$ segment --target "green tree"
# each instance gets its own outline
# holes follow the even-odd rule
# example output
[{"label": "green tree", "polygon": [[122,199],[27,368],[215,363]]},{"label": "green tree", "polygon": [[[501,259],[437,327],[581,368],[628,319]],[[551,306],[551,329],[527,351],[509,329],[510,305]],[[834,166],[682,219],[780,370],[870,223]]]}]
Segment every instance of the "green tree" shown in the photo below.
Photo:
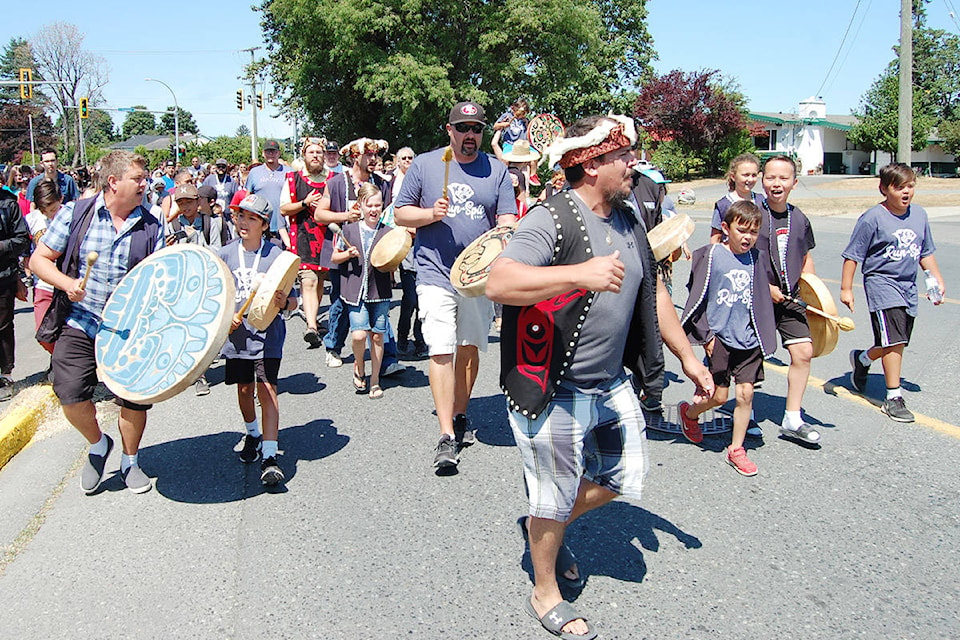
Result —
[{"label": "green tree", "polygon": [[283,105],[302,105],[315,130],[344,141],[362,134],[389,139],[393,143],[428,149],[445,139],[440,128],[455,100],[472,99],[483,105],[492,119],[520,95],[528,98],[535,110],[555,113],[565,121],[610,109],[628,110],[635,85],[648,70],[652,54],[644,0],[441,0],[427,4],[419,0],[371,0],[363,2],[342,2],[338,0],[262,0],[262,27],[271,52],[266,65],[277,86],[289,88],[290,95],[282,98]]},{"label": "green tree", "polygon": [[123,137],[128,138],[135,135],[153,134],[157,134],[157,127],[156,120],[153,113],[146,111],[146,107],[142,105],[137,105],[133,107],[135,111],[127,113],[122,126]]},{"label": "green tree", "polygon": [[[898,113],[899,103],[898,72],[894,65],[890,65],[886,71],[875,81],[861,99],[861,105],[853,112],[859,119],[848,135],[849,140],[869,150],[879,150],[894,154],[898,151]],[[913,150],[920,150],[926,147],[929,133],[936,120],[924,106],[924,97],[918,92],[913,93],[913,124],[911,146]]]},{"label": "green tree", "polygon": [[202,147],[203,151],[203,157],[207,157],[208,161],[214,161],[219,158],[223,158],[232,164],[244,162],[250,163],[250,141],[248,136],[219,136],[207,143]]},{"label": "green tree", "polygon": [[[190,112],[178,107],[179,130],[181,134],[188,132],[196,134],[199,133],[199,129]],[[174,107],[170,106],[165,113],[161,114],[159,126],[157,132],[160,134],[166,134],[173,135],[175,131]]]},{"label": "green tree", "polygon": [[[29,68],[33,70],[33,77],[34,81],[43,79],[37,67],[29,41],[23,38],[12,37],[0,55],[0,76],[5,80],[18,80],[20,68]],[[20,86],[16,85],[11,86],[0,86],[0,102],[21,102]],[[32,104],[43,104],[49,100],[42,91],[40,85],[33,85],[33,95]]]},{"label": "green tree", "polygon": [[954,121],[945,121],[940,124],[939,129],[939,133],[943,140],[941,145],[944,151],[949,154],[960,157],[960,120]]},{"label": "green tree", "polygon": [[[109,145],[117,140],[116,129],[112,118],[107,112],[97,109],[90,109],[90,116],[84,124],[84,136],[88,144],[103,146]],[[91,160],[88,153],[88,161]]]},{"label": "green tree", "polygon": [[237,127],[235,134],[236,137],[249,137],[251,132],[249,128],[246,125],[242,124]]}]

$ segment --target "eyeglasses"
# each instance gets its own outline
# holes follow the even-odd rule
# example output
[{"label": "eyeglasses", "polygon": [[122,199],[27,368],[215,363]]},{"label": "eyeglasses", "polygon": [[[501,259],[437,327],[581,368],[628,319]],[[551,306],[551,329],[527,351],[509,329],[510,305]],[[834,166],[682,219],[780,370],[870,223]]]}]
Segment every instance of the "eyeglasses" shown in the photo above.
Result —
[{"label": "eyeglasses", "polygon": [[401,156],[396,159],[400,160],[412,160],[413,158],[413,156]]},{"label": "eyeglasses", "polygon": [[484,129],[484,125],[480,124],[475,124],[471,125],[466,123],[457,123],[453,125],[456,131],[462,133],[473,132],[474,134],[478,134],[482,133]]}]

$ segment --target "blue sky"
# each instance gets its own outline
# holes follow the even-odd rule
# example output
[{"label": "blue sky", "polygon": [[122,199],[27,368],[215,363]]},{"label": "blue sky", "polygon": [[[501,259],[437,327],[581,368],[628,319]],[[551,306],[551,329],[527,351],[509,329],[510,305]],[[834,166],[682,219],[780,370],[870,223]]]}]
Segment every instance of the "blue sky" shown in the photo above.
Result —
[{"label": "blue sky", "polygon": [[[899,39],[899,0],[808,0],[790,5],[760,0],[653,0],[648,3],[649,27],[659,59],[654,64],[657,71],[719,69],[725,78],[737,80],[753,111],[793,111],[800,100],[820,92],[830,114],[848,114],[893,56],[892,48]],[[253,0],[156,4],[111,1],[55,1],[36,5],[11,1],[5,9],[0,41],[4,46],[12,36],[30,37],[48,22],[71,22],[87,35],[83,47],[105,58],[110,69],[104,107],[128,107],[139,103],[160,111],[173,103],[168,90],[158,83],[143,81],[147,77],[158,78],[172,87],[181,107],[191,111],[204,135],[232,135],[240,124],[250,125],[250,111],[239,112],[234,104],[242,67],[251,57],[240,49],[263,45],[258,14],[249,8]],[[948,13],[950,7],[960,7],[960,0],[934,0],[928,7],[928,25],[957,33],[960,29]],[[269,107],[258,114],[260,135],[284,137],[292,133],[292,124],[269,116],[275,111]],[[857,4],[859,8],[833,72],[827,75]],[[256,55],[267,55],[264,47]]]}]

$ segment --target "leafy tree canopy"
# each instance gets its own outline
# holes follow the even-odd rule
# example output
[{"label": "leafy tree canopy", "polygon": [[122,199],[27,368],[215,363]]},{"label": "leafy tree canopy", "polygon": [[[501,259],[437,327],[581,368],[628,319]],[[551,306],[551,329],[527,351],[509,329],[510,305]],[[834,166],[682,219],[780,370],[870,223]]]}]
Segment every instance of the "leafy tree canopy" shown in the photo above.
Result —
[{"label": "leafy tree canopy", "polygon": [[491,120],[520,96],[527,97],[535,112],[553,112],[567,122],[587,114],[629,109],[632,89],[649,69],[651,39],[647,31],[645,1],[628,0],[374,0],[347,3],[337,0],[262,0],[262,26],[271,52],[267,65],[276,86],[288,87],[290,95],[281,102],[311,119],[316,131],[343,141],[366,134],[424,150],[445,140],[441,128],[454,101],[472,98],[484,106]]},{"label": "leafy tree canopy", "polygon": [[133,107],[135,111],[127,113],[122,126],[123,137],[128,138],[135,135],[153,134],[157,134],[157,127],[156,120],[153,113],[145,111],[146,107],[142,105],[137,105]]},{"label": "leafy tree canopy", "polygon": [[[871,86],[861,99],[861,105],[853,112],[859,119],[848,135],[849,140],[869,150],[878,150],[896,154],[898,145],[899,82],[897,69],[892,64]],[[924,109],[924,97],[921,92],[913,91],[913,126],[911,140],[912,150],[921,150],[926,147],[929,133],[936,121],[928,109]]]},{"label": "leafy tree canopy", "polygon": [[[182,108],[178,108],[179,131],[181,135],[187,132],[196,134],[199,133],[199,129],[191,113]],[[160,122],[157,132],[160,134],[166,134],[173,135],[175,131],[174,107],[170,105],[165,113],[160,116]]]}]

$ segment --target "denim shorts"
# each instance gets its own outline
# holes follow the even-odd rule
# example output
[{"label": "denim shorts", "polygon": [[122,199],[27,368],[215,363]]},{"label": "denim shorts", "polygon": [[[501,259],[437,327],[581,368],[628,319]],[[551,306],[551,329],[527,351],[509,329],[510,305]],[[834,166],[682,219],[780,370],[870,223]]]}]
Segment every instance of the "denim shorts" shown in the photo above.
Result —
[{"label": "denim shorts", "polygon": [[369,331],[380,334],[386,334],[389,321],[390,300],[375,302],[365,302],[358,305],[346,305],[349,316],[350,331]]}]

